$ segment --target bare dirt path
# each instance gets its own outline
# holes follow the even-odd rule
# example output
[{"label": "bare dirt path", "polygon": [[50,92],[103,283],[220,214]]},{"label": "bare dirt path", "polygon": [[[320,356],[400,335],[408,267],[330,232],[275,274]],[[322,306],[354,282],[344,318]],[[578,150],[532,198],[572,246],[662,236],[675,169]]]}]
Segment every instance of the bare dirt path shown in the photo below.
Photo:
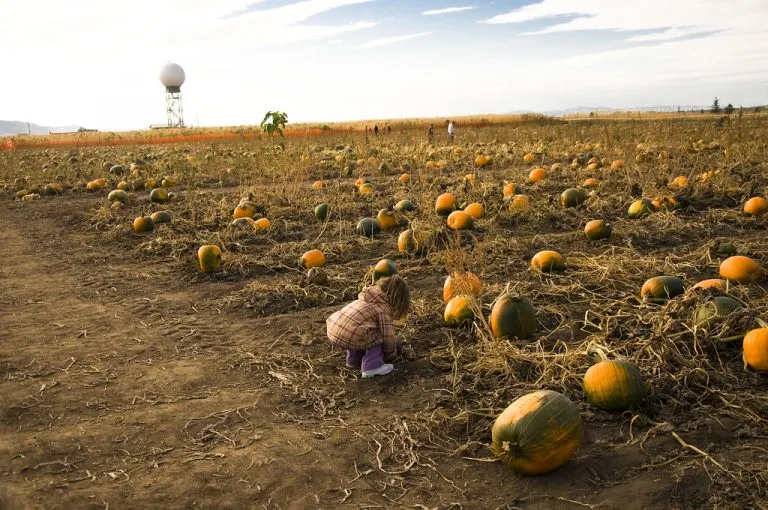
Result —
[{"label": "bare dirt path", "polygon": [[[708,486],[701,469],[679,474],[641,469],[648,457],[637,448],[594,454],[596,443],[619,440],[620,427],[589,431],[586,445],[569,465],[546,477],[519,479],[498,464],[445,456],[420,447],[407,428],[410,418],[423,409],[436,385],[447,377],[422,359],[402,364],[393,378],[362,382],[347,371],[323,341],[325,309],[256,319],[244,311],[218,309],[212,297],[243,283],[208,281],[190,285],[163,271],[163,265],[142,263],[99,243],[99,233],[84,231],[81,213],[93,204],[90,196],[56,201],[0,206],[0,308],[0,508],[238,508],[581,508],[587,505],[604,508],[695,507]],[[644,448],[671,449],[670,457],[682,454],[677,443],[655,441],[651,435]],[[732,437],[726,429],[705,432],[726,444]],[[610,481],[619,470],[637,470],[618,484]]]}]

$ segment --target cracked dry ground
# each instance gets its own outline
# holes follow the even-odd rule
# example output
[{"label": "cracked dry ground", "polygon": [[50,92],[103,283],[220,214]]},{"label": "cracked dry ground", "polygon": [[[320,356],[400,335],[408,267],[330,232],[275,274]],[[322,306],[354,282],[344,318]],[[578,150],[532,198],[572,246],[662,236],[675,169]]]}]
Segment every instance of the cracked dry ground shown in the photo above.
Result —
[{"label": "cracked dry ground", "polygon": [[[216,298],[248,282],[207,280],[189,284],[169,273],[162,263],[148,264],[101,243],[98,233],[85,229],[84,213],[97,199],[84,196],[29,204],[5,203],[0,208],[0,315],[3,325],[0,352],[0,509],[46,508],[109,509],[132,508],[577,508],[586,506],[623,509],[697,505],[709,485],[703,470],[673,471],[639,469],[648,459],[636,446],[614,451],[595,447],[620,438],[620,422],[599,430],[592,429],[577,456],[561,470],[543,477],[518,478],[498,463],[465,459],[435,450],[420,442],[408,427],[431,399],[431,392],[445,386],[447,374],[431,364],[416,342],[417,359],[400,365],[392,377],[371,381],[358,380],[323,341],[326,308],[315,308],[292,314],[258,318],[248,310],[218,309]],[[729,431],[715,424],[703,433],[708,440],[729,442]],[[671,439],[651,438],[644,448],[680,449]],[[635,475],[610,483],[612,472],[636,468]]]}]

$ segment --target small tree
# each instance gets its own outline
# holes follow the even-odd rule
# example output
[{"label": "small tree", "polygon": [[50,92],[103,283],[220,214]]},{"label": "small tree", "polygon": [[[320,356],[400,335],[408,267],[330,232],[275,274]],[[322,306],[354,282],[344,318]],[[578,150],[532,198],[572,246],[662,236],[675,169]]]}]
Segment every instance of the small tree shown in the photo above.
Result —
[{"label": "small tree", "polygon": [[733,113],[734,109],[733,105],[730,102],[724,109],[725,114],[730,115]]},{"label": "small tree", "polygon": [[720,113],[721,111],[719,100],[716,96],[711,107],[711,112],[714,113]]},{"label": "small tree", "polygon": [[260,126],[263,132],[267,133],[274,144],[274,135],[279,134],[282,143],[284,136],[283,129],[288,121],[287,115],[285,112],[273,111],[268,111],[261,122]]}]

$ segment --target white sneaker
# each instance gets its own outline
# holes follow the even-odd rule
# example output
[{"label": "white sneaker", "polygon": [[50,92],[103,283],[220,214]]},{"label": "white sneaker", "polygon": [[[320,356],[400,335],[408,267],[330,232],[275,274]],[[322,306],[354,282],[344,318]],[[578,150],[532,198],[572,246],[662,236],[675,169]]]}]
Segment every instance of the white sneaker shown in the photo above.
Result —
[{"label": "white sneaker", "polygon": [[390,374],[393,370],[393,365],[384,363],[379,367],[375,369],[367,371],[362,371],[362,378],[370,378],[376,376]]}]

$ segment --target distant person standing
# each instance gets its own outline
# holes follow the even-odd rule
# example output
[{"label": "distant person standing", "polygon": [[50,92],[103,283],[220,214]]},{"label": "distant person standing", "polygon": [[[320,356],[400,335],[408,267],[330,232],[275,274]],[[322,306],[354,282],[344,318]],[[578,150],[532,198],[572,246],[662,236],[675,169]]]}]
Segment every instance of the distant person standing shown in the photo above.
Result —
[{"label": "distant person standing", "polygon": [[388,125],[387,128],[387,133],[390,134],[391,134],[391,132],[392,130],[390,125]]},{"label": "distant person standing", "polygon": [[378,136],[379,130],[378,124],[375,124],[374,127],[374,136]]},{"label": "distant person standing", "polygon": [[448,123],[448,127],[447,129],[448,131],[448,135],[451,143],[454,143],[455,133],[455,125],[453,121],[449,119]]},{"label": "distant person standing", "polygon": [[431,143],[433,143],[434,139],[434,124],[430,124],[427,133],[428,141]]}]

